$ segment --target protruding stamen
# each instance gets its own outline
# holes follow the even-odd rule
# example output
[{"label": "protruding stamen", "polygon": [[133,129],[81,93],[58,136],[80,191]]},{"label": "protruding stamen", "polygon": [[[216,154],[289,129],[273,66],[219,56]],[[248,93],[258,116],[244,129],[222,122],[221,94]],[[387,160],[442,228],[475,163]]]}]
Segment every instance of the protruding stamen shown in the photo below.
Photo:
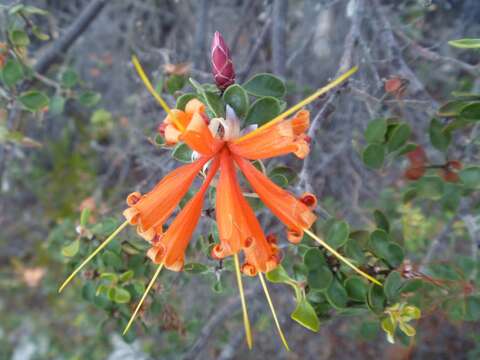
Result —
[{"label": "protruding stamen", "polygon": [[308,229],[304,229],[305,233],[306,233],[321,245],[324,247],[336,257],[347,265],[359,274],[372,282],[380,286],[382,286],[382,285],[378,280],[367,274],[361,270],[351,263],[348,259],[344,257],[340,254],[323,240],[318,237],[318,236]]},{"label": "protruding stamen", "polygon": [[153,86],[144,71],[137,57],[134,54],[132,57],[132,62],[134,65],[136,70],[147,89],[151,94],[158,102],[167,113],[167,114],[171,115],[172,120],[177,128],[182,132],[185,130],[184,126],[178,121],[173,113],[167,104],[159,94],[155,90]]},{"label": "protruding stamen", "polygon": [[128,331],[132,324],[135,319],[136,316],[144,302],[150,290],[155,282],[161,271],[163,267],[163,263],[158,266],[158,267],[155,273],[147,287],[138,304],[127,325],[124,330],[122,335],[125,335]]},{"label": "protruding stamen", "polygon": [[82,262],[71,274],[63,283],[60,287],[58,291],[60,293],[69,283],[86,264],[91,260],[117,236],[129,223],[130,222],[126,221],[118,227],[105,241],[101,244]]},{"label": "protruding stamen", "polygon": [[247,344],[249,349],[252,349],[252,345],[253,343],[252,338],[251,329],[246,303],[241,275],[239,259],[237,254],[233,254],[234,259],[237,281],[239,289],[242,307],[244,324]]},{"label": "protruding stamen", "polygon": [[340,84],[355,73],[359,68],[355,66],[326,85],[295,105],[266,123],[258,128],[245,135],[232,141],[235,143],[249,138],[260,131],[268,128],[283,120],[283,119],[292,114],[298,110],[312,102],[320,96],[324,94]]},{"label": "protruding stamen", "polygon": [[283,332],[282,330],[275,311],[273,303],[269,294],[268,288],[264,279],[263,274],[259,271],[258,275],[267,299],[267,301],[271,310],[278,332],[283,343],[287,351],[290,351],[289,347]]}]

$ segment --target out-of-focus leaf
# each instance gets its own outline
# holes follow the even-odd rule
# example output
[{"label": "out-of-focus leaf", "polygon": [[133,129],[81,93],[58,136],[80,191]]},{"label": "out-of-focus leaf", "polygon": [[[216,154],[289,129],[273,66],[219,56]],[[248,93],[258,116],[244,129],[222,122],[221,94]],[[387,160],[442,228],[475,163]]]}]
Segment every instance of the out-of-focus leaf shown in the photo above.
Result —
[{"label": "out-of-focus leaf", "polygon": [[407,141],[409,137],[411,132],[410,128],[407,124],[403,123],[397,126],[392,132],[388,140],[388,151],[391,152],[395,151],[402,147]]},{"label": "out-of-focus leaf", "polygon": [[74,240],[74,241],[67,245],[62,248],[62,255],[66,257],[71,257],[75,256],[78,252],[80,247],[80,240],[78,239]]},{"label": "out-of-focus leaf", "polygon": [[312,306],[306,299],[302,299],[298,302],[294,311],[291,315],[291,318],[296,321],[301,325],[310,330],[316,332],[320,329],[320,322],[314,308]]},{"label": "out-of-focus leaf", "polygon": [[2,79],[4,83],[7,87],[11,87],[23,79],[24,75],[23,69],[21,64],[15,60],[10,58],[6,62],[2,70],[1,71]]},{"label": "out-of-focus leaf", "polygon": [[479,49],[480,47],[480,38],[462,38],[464,39],[460,39],[448,41],[448,44],[452,46],[457,48],[470,49]]},{"label": "out-of-focus leaf", "polygon": [[9,36],[11,41],[15,46],[20,47],[28,46],[30,44],[30,40],[27,33],[24,31],[20,29],[15,29],[11,31],[10,30]]},{"label": "out-of-focus leaf", "polygon": [[273,97],[280,98],[284,96],[286,90],[285,85],[283,81],[277,77],[271,74],[265,73],[261,73],[255,75],[246,82],[243,86],[246,91],[251,94],[258,97],[265,97],[269,96]]},{"label": "out-of-focus leaf", "polygon": [[369,123],[365,132],[365,140],[369,143],[385,143],[385,137],[387,129],[387,123],[386,119],[382,118],[378,118],[369,122]]},{"label": "out-of-focus leaf", "polygon": [[78,99],[80,103],[84,106],[88,107],[92,107],[98,104],[101,99],[102,98],[100,93],[92,91],[86,91],[82,92]]},{"label": "out-of-focus leaf", "polygon": [[480,167],[478,166],[469,166],[460,171],[459,175],[462,183],[466,188],[472,189],[476,189],[480,188]]},{"label": "out-of-focus leaf", "polygon": [[78,82],[78,76],[76,72],[72,69],[67,69],[62,73],[61,78],[61,83],[63,87],[67,88],[71,88],[75,86]]},{"label": "out-of-focus leaf", "polygon": [[33,112],[39,111],[48,106],[49,102],[49,98],[42,92],[33,90],[32,91],[28,91],[21,94],[18,99],[23,106],[27,109]]},{"label": "out-of-focus leaf", "polygon": [[382,167],[384,162],[385,154],[385,149],[383,145],[379,144],[370,144],[365,147],[362,153],[362,159],[366,166],[373,169],[378,169]]},{"label": "out-of-focus leaf", "polygon": [[430,140],[433,146],[439,150],[445,152],[450,144],[451,139],[451,135],[449,132],[445,132],[442,125],[438,119],[433,118],[430,123],[429,132]]}]

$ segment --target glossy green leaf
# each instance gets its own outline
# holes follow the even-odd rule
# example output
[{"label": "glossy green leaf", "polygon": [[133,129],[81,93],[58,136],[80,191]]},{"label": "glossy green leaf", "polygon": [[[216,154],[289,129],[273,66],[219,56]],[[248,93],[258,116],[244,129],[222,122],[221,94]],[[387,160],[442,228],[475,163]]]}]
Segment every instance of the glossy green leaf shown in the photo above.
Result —
[{"label": "glossy green leaf", "polygon": [[479,49],[480,47],[480,38],[462,38],[464,39],[460,39],[448,41],[448,44],[452,46],[457,48],[470,49]]},{"label": "glossy green leaf", "polygon": [[320,322],[314,308],[312,306],[306,299],[302,299],[302,300],[298,302],[296,307],[294,311],[291,315],[291,318],[296,321],[301,325],[310,330],[316,332],[320,329]]},{"label": "glossy green leaf", "polygon": [[335,249],[336,249],[344,245],[348,239],[350,230],[348,224],[344,221],[335,221],[330,227],[326,238],[326,242],[330,245]]},{"label": "glossy green leaf", "polygon": [[384,258],[387,263],[393,268],[400,266],[403,261],[404,257],[404,253],[403,248],[399,245],[395,243],[391,242],[388,246],[387,249],[387,253]]},{"label": "glossy green leaf", "polygon": [[172,153],[172,157],[177,160],[184,163],[188,163],[192,162],[192,150],[184,143],[179,143],[174,149]]},{"label": "glossy green leaf", "polygon": [[213,113],[215,117],[220,117],[225,118],[225,106],[223,101],[219,95],[213,92],[208,91],[204,91],[204,96],[208,109]]},{"label": "glossy green leaf", "polygon": [[188,273],[195,274],[200,274],[208,272],[209,268],[205,265],[200,263],[187,263],[186,265],[185,263],[183,270]]},{"label": "glossy green leaf", "polygon": [[199,98],[197,96],[197,94],[191,93],[185,93],[187,94],[183,94],[177,98],[176,103],[176,109],[178,109],[184,111],[186,106],[189,101],[195,98]]},{"label": "glossy green leaf", "polygon": [[429,130],[429,134],[430,140],[433,146],[439,150],[445,152],[450,144],[451,138],[451,133],[443,131],[443,126],[441,122],[437,119],[433,118],[430,123]]},{"label": "glossy green leaf", "polygon": [[466,188],[473,189],[479,189],[480,187],[480,167],[478,166],[470,166],[465,168],[459,172],[459,176],[462,183]]},{"label": "glossy green leaf", "polygon": [[392,271],[387,277],[384,284],[384,292],[387,298],[390,303],[394,303],[399,295],[400,289],[402,285],[402,278],[399,272],[395,271]]},{"label": "glossy green leaf", "polygon": [[63,87],[67,88],[71,88],[75,86],[77,84],[79,79],[77,74],[74,70],[70,69],[68,69],[62,73],[61,78],[61,83]]},{"label": "glossy green leaf", "polygon": [[373,312],[378,314],[383,312],[384,311],[385,301],[385,296],[383,290],[383,288],[378,285],[372,283],[369,288],[367,295],[367,304],[368,306]]},{"label": "glossy green leaf", "polygon": [[185,86],[187,81],[186,77],[182,75],[177,75],[175,74],[168,77],[165,83],[165,87],[168,93],[173,95],[175,92],[180,90]]},{"label": "glossy green leaf", "polygon": [[113,296],[113,300],[114,302],[122,304],[130,302],[131,298],[131,294],[125,289],[120,287],[114,287],[115,291]]},{"label": "glossy green leaf", "polygon": [[333,279],[333,274],[327,266],[323,266],[310,270],[307,275],[307,280],[309,287],[315,290],[325,290],[330,287],[331,283]]},{"label": "glossy green leaf", "polygon": [[27,33],[24,31],[20,29],[15,29],[11,31],[10,30],[9,36],[11,41],[15,46],[20,47],[28,46],[30,44],[30,40]]},{"label": "glossy green leaf", "polygon": [[223,95],[223,100],[229,105],[230,105],[235,112],[236,115],[243,118],[247,113],[249,106],[249,99],[247,93],[243,87],[237,84],[233,84],[228,87],[225,91]]},{"label": "glossy green leaf", "polygon": [[98,104],[100,101],[102,97],[100,93],[92,91],[85,91],[80,94],[80,95],[78,99],[80,103],[84,106],[88,107],[92,107]]},{"label": "glossy green leaf", "polygon": [[470,121],[476,121],[480,120],[480,102],[474,102],[464,107],[460,113],[460,116],[464,119]]},{"label": "glossy green leaf", "polygon": [[370,144],[365,147],[362,153],[362,159],[366,166],[373,169],[378,169],[382,167],[384,162],[385,154],[385,149],[383,145],[379,144]]},{"label": "glossy green leaf", "polygon": [[75,256],[78,252],[80,247],[80,240],[78,239],[74,240],[74,241],[67,245],[62,248],[62,255],[66,257],[71,257]]},{"label": "glossy green leaf", "polygon": [[266,277],[270,282],[275,283],[287,283],[293,281],[281,264],[273,270],[267,273],[266,272]]},{"label": "glossy green leaf", "polygon": [[31,90],[33,91],[28,91],[21,94],[18,99],[21,104],[27,109],[33,112],[39,111],[49,105],[49,100],[47,96],[42,92]]},{"label": "glossy green leaf", "polygon": [[312,248],[308,250],[307,250],[304,255],[304,263],[306,267],[310,270],[318,269],[323,267],[327,265],[327,263],[323,254],[318,248]]},{"label": "glossy green leaf", "polygon": [[375,221],[377,228],[381,229],[388,233],[390,230],[390,225],[388,219],[385,215],[384,213],[377,209],[373,211],[373,213]]},{"label": "glossy green leaf", "polygon": [[63,113],[65,106],[66,100],[64,97],[60,96],[55,96],[50,99],[49,106],[49,113],[53,115],[59,115]]},{"label": "glossy green leaf", "polygon": [[22,65],[18,62],[10,58],[6,62],[1,72],[2,78],[3,83],[8,87],[12,87],[21,80],[23,79],[24,73]]},{"label": "glossy green leaf", "polygon": [[405,123],[401,123],[393,130],[388,140],[388,151],[391,152],[395,151],[402,147],[407,141],[410,135],[411,131],[409,125]]},{"label": "glossy green leaf", "polygon": [[413,293],[418,291],[419,290],[423,287],[423,281],[420,279],[409,279],[403,283],[399,290],[402,293]]},{"label": "glossy green leaf", "polygon": [[418,196],[433,200],[439,200],[442,196],[444,192],[444,182],[440,177],[436,176],[432,176],[428,175],[429,176],[423,176],[420,180],[416,182],[416,188]]},{"label": "glossy green leaf", "polygon": [[368,288],[362,277],[356,276],[351,276],[345,280],[344,286],[349,298],[350,298],[356,301],[365,301]]},{"label": "glossy green leaf", "polygon": [[278,100],[272,97],[264,97],[255,101],[250,107],[246,116],[245,123],[247,125],[257,124],[259,127],[265,123],[274,118],[281,113],[281,109],[280,104]]},{"label": "glossy green leaf", "polygon": [[121,274],[120,273],[119,280],[121,282],[126,282],[132,279],[134,275],[134,271],[133,270],[129,270],[127,271],[126,271]]},{"label": "glossy green leaf", "polygon": [[345,254],[347,257],[356,261],[359,263],[363,263],[365,260],[365,256],[359,243],[360,242],[355,239],[349,239],[344,246],[344,250]]},{"label": "glossy green leaf", "polygon": [[247,92],[255,96],[260,97],[264,97],[269,96],[273,97],[280,98],[284,96],[286,90],[285,85],[283,81],[277,77],[271,74],[265,73],[261,73],[255,75],[246,82],[243,87]]},{"label": "glossy green leaf", "polygon": [[342,309],[346,307],[348,302],[348,296],[347,292],[342,284],[338,280],[334,279],[330,284],[329,288],[327,289],[325,293],[327,300],[334,308],[338,309]]},{"label": "glossy green leaf", "polygon": [[382,118],[378,118],[369,122],[365,132],[365,140],[369,143],[385,143],[385,137],[387,130],[387,123],[386,119]]},{"label": "glossy green leaf", "polygon": [[378,229],[371,233],[369,243],[368,242],[369,247],[375,255],[380,256],[378,257],[384,258],[388,253],[388,246],[390,243],[389,237],[387,233],[383,230]]}]

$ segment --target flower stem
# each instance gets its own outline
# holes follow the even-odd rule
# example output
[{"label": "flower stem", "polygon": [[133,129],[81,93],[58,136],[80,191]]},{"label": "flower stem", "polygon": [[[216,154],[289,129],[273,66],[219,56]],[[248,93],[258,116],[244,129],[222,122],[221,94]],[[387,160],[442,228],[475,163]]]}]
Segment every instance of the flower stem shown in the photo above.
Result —
[{"label": "flower stem", "polygon": [[234,253],[234,259],[236,274],[237,281],[239,289],[241,301],[245,331],[247,344],[251,351],[253,342],[252,339],[251,328],[247,308],[246,301],[244,293],[242,280],[239,262],[238,255]]},{"label": "flower stem", "polygon": [[283,343],[287,351],[290,351],[289,347],[277,317],[275,309],[269,293],[267,285],[261,272],[259,272],[258,275],[264,291],[275,322],[278,332]]},{"label": "flower stem", "polygon": [[85,265],[91,260],[104,248],[127,226],[129,224],[128,221],[126,221],[118,227],[105,241],[101,244],[82,262],[71,274],[63,283],[60,287],[58,291],[60,293],[70,282]]},{"label": "flower stem", "polygon": [[305,233],[306,233],[321,245],[324,247],[336,257],[347,265],[359,274],[372,282],[380,286],[382,286],[382,285],[378,280],[364,272],[351,263],[348,259],[344,257],[340,254],[323,240],[320,238],[318,236],[308,229],[304,229]]},{"label": "flower stem", "polygon": [[156,271],[141,298],[135,309],[135,310],[130,319],[123,332],[122,335],[126,334],[133,323],[134,319],[135,319],[137,314],[145,300],[145,299],[160,273],[163,267],[163,263],[158,266],[158,267]]}]

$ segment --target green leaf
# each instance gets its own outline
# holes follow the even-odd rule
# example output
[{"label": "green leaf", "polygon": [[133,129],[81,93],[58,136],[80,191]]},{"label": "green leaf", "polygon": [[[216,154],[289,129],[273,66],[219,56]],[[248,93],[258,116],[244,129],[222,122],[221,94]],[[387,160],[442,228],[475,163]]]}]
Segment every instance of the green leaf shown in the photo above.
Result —
[{"label": "green leaf", "polygon": [[307,275],[307,280],[309,287],[315,290],[326,290],[331,285],[333,278],[333,274],[327,266],[321,266],[321,267],[310,270]]},{"label": "green leaf", "polygon": [[433,118],[430,123],[429,132],[430,141],[434,147],[443,152],[447,150],[451,140],[451,133],[443,131],[443,126],[438,119]]},{"label": "green leaf", "polygon": [[82,297],[87,301],[92,302],[94,301],[96,296],[96,292],[95,285],[91,282],[87,282],[82,288]]},{"label": "green leaf", "polygon": [[86,107],[92,107],[98,104],[102,97],[100,93],[92,91],[84,91],[79,97],[78,99],[81,104]]},{"label": "green leaf", "polygon": [[281,113],[281,108],[280,104],[278,100],[272,97],[264,97],[255,101],[250,107],[246,116],[245,123],[247,125],[257,124],[259,127],[265,123],[274,118]]},{"label": "green leaf", "polygon": [[115,273],[109,272],[105,272],[100,274],[100,278],[108,283],[115,283],[118,281],[118,277]]},{"label": "green leaf", "polygon": [[84,208],[81,213],[80,218],[80,225],[83,227],[87,226],[89,221],[91,212],[89,208]]},{"label": "green leaf", "polygon": [[124,304],[130,302],[131,298],[131,294],[125,289],[120,287],[114,287],[115,291],[113,297],[113,301],[115,301],[117,303]]},{"label": "green leaf", "polygon": [[388,151],[391,152],[395,151],[402,147],[407,141],[409,137],[411,132],[410,128],[407,124],[403,123],[401,123],[393,130],[388,140]]},{"label": "green leaf", "polygon": [[362,155],[362,159],[366,166],[373,169],[378,169],[382,167],[384,162],[385,154],[385,149],[383,145],[377,144],[369,144],[364,148]]},{"label": "green leaf", "polygon": [[225,91],[223,95],[223,99],[226,103],[232,107],[236,115],[243,118],[246,114],[248,110],[249,106],[249,99],[247,94],[245,90],[241,86],[237,84],[233,84],[228,87]]},{"label": "green leaf", "polygon": [[62,255],[66,257],[71,257],[75,256],[78,252],[80,247],[80,240],[78,239],[76,239],[68,245],[64,246],[62,249]]},{"label": "green leaf", "polygon": [[383,230],[377,229],[370,235],[370,239],[368,245],[374,254],[381,258],[385,258],[388,254],[388,247],[390,243],[389,237],[387,233]]},{"label": "green leaf", "polygon": [[465,313],[465,320],[468,321],[479,321],[480,319],[480,297],[478,296],[468,296],[465,300],[465,306],[466,304]]},{"label": "green leaf", "polygon": [[172,157],[178,161],[186,163],[188,163],[192,162],[192,150],[184,143],[179,143],[174,149],[172,153]]},{"label": "green leaf", "polygon": [[265,97],[269,96],[273,97],[280,98],[284,96],[286,90],[284,82],[280,79],[271,74],[265,73],[261,73],[256,75],[255,75],[246,82],[243,86],[246,91],[251,94],[258,97]]},{"label": "green leaf", "polygon": [[134,275],[134,271],[133,270],[129,270],[123,273],[119,276],[119,281],[122,282],[126,282],[132,279]]},{"label": "green leaf", "polygon": [[416,189],[418,195],[428,199],[435,200],[439,200],[442,196],[444,192],[444,182],[440,177],[436,176],[432,176],[423,176],[420,180],[416,182]]},{"label": "green leaf", "polygon": [[268,173],[268,177],[276,184],[280,186],[285,188],[286,187],[290,184],[296,181],[297,176],[296,172],[291,169],[291,168],[284,166],[280,166],[275,168]]},{"label": "green leaf", "polygon": [[324,256],[321,251],[317,248],[312,248],[308,250],[307,250],[304,255],[304,263],[306,267],[310,270],[318,269],[323,267],[327,265],[327,263]]},{"label": "green leaf", "polygon": [[480,102],[476,102],[470,104],[466,106],[461,110],[460,115],[463,119],[470,121],[476,121],[480,120]]},{"label": "green leaf", "polygon": [[195,98],[197,98],[197,94],[191,93],[187,93],[178,97],[176,101],[176,109],[178,109],[184,111],[186,106],[189,101]]},{"label": "green leaf", "polygon": [[377,209],[373,211],[375,222],[378,228],[383,230],[388,233],[390,230],[390,225],[388,219],[384,214],[384,213]]},{"label": "green leaf", "polygon": [[443,117],[454,117],[458,116],[461,112],[463,108],[464,108],[471,103],[469,101],[461,100],[454,100],[448,102],[444,104],[438,109],[437,114],[438,116]]},{"label": "green leaf", "polygon": [[391,242],[388,246],[387,249],[387,253],[384,258],[390,266],[390,267],[395,268],[399,266],[403,261],[404,257],[404,253],[403,248],[399,245],[395,243]]},{"label": "green leaf", "polygon": [[348,296],[347,292],[340,282],[335,279],[331,283],[325,294],[328,301],[334,308],[338,309],[342,309],[346,307],[348,302]]},{"label": "green leaf", "polygon": [[346,256],[358,262],[359,263],[363,263],[365,260],[365,256],[360,245],[358,241],[354,239],[349,239],[345,245],[344,246],[344,251]]},{"label": "green leaf", "polygon": [[387,130],[387,123],[386,119],[382,118],[378,118],[369,122],[365,132],[365,140],[369,143],[384,143]]},{"label": "green leaf", "polygon": [[384,284],[384,292],[389,302],[393,304],[396,300],[398,296],[403,282],[402,283],[402,278],[399,272],[395,271],[392,271],[387,277]]},{"label": "green leaf", "polygon": [[381,322],[381,326],[384,331],[387,335],[387,339],[392,345],[395,341],[394,340],[394,336],[396,327],[396,323],[394,323],[391,317],[385,317]]},{"label": "green leaf", "polygon": [[7,87],[11,87],[23,79],[24,75],[23,68],[21,64],[12,58],[8,59],[3,68],[1,73],[3,82]]},{"label": "green leaf", "polygon": [[219,95],[213,92],[207,91],[205,91],[204,94],[205,101],[208,108],[213,113],[215,117],[220,117],[224,118],[225,116],[225,107],[224,103]]},{"label": "green leaf", "polygon": [[375,313],[378,314],[383,312],[384,311],[385,299],[384,293],[382,288],[378,285],[372,283],[369,288],[369,290],[367,296],[367,304],[370,309],[371,310]]},{"label": "green leaf", "polygon": [[288,274],[281,264],[273,270],[267,273],[266,272],[266,277],[270,282],[275,283],[285,283],[292,282],[293,280]]},{"label": "green leaf", "polygon": [[61,83],[63,87],[67,88],[71,88],[75,86],[78,82],[78,76],[76,72],[72,69],[68,69],[62,73],[61,79]]},{"label": "green leaf", "polygon": [[189,264],[185,264],[183,270],[188,273],[195,274],[200,274],[208,272],[209,268],[205,265],[200,263],[187,263]]},{"label": "green leaf", "polygon": [[344,245],[348,239],[350,230],[349,229],[349,224],[344,221],[335,221],[330,227],[326,238],[326,242],[330,245],[335,249],[336,249]]},{"label": "green leaf", "polygon": [[362,301],[362,302],[366,300],[367,288],[367,286],[361,277],[357,276],[352,276],[348,278],[347,279],[344,284],[346,292],[350,298],[356,301]]},{"label": "green leaf", "polygon": [[108,251],[103,252],[102,259],[108,267],[109,266],[110,266],[116,269],[121,268],[123,265],[122,258],[121,260],[120,256],[111,251],[106,250]]},{"label": "green leaf", "polygon": [[480,167],[478,166],[470,166],[465,168],[459,172],[459,176],[462,183],[466,188],[473,189],[479,189],[480,187]]},{"label": "green leaf", "polygon": [[53,115],[59,115],[63,113],[65,105],[66,100],[64,97],[60,96],[54,96],[50,99],[49,108],[49,113]]},{"label": "green leaf", "polygon": [[316,332],[320,329],[320,322],[316,313],[314,309],[310,303],[306,299],[302,299],[298,302],[294,311],[291,315],[291,318],[296,321],[301,325],[310,330]]},{"label": "green leaf", "polygon": [[177,91],[181,90],[185,85],[187,81],[186,77],[182,75],[177,75],[175,74],[168,77],[165,84],[167,92],[172,95]]},{"label": "green leaf", "polygon": [[23,106],[27,109],[33,112],[38,111],[44,108],[49,105],[49,100],[47,96],[42,92],[37,91],[33,90],[34,91],[28,91],[21,94],[18,99]]},{"label": "green leaf", "polygon": [[480,48],[480,39],[478,38],[462,38],[464,39],[460,39],[448,41],[448,44],[452,46],[457,48],[472,49],[476,49]]},{"label": "green leaf", "polygon": [[15,46],[20,47],[28,46],[30,44],[30,40],[26,32],[20,29],[15,29],[11,31],[10,31],[9,35],[11,41]]},{"label": "green leaf", "polygon": [[42,32],[39,27],[35,26],[33,26],[31,30],[33,35],[38,39],[42,41],[46,41],[50,39],[50,37],[49,35]]},{"label": "green leaf", "polygon": [[402,293],[412,293],[416,292],[423,287],[423,281],[420,279],[410,279],[404,282],[399,290]]}]

